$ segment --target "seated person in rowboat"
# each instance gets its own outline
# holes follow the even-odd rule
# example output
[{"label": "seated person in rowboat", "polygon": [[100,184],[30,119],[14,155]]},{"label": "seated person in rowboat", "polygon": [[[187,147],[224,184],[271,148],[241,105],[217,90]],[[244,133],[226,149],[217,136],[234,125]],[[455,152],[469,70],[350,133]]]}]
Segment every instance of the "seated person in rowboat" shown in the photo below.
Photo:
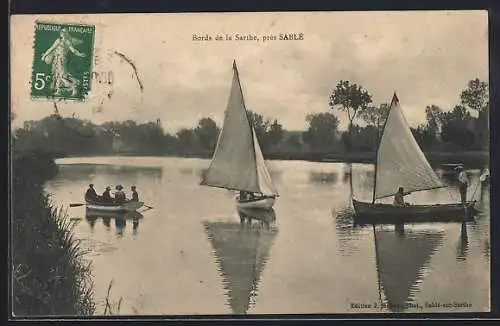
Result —
[{"label": "seated person in rowboat", "polygon": [[98,196],[95,189],[93,184],[90,184],[88,190],[87,190],[85,195],[85,199],[88,200],[94,201],[98,199]]},{"label": "seated person in rowboat", "polygon": [[111,191],[111,187],[107,186],[101,197],[104,202],[111,202],[114,200],[112,199],[110,191]]},{"label": "seated person in rowboat", "polygon": [[139,200],[138,192],[136,190],[136,186],[133,186],[131,187],[132,195],[131,201],[135,201],[138,202]]},{"label": "seated person in rowboat", "polygon": [[122,203],[126,202],[126,196],[124,192],[123,191],[123,186],[119,185],[118,185],[114,188],[116,189],[115,194],[115,200],[114,198],[115,203]]},{"label": "seated person in rowboat", "polygon": [[404,202],[404,191],[403,187],[399,187],[398,191],[397,192],[394,197],[393,205],[396,206],[401,207],[408,206],[408,204]]}]

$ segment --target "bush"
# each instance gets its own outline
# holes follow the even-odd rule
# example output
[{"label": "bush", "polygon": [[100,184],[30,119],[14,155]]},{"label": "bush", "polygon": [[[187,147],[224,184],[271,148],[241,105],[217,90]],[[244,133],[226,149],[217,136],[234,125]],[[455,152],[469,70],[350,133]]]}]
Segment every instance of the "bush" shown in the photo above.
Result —
[{"label": "bush", "polygon": [[49,178],[54,177],[55,163],[46,157],[26,154],[14,158],[12,221],[12,241],[13,314],[17,316],[50,315],[90,315],[94,313],[95,307],[93,300],[93,285],[91,279],[90,264],[83,259],[84,251],[79,245],[79,241],[74,236],[71,223],[66,212],[52,204],[49,196],[43,192],[42,184]]}]

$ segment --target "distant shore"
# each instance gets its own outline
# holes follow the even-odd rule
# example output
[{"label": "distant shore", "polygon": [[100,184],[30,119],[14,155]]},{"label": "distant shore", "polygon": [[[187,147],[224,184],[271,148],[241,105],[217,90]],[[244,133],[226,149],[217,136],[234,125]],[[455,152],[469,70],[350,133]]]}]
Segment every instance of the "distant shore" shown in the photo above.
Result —
[{"label": "distant shore", "polygon": [[[374,163],[375,159],[375,152],[332,153],[310,152],[271,152],[264,154],[265,160],[299,160],[315,162],[348,163],[363,163],[367,164]],[[426,157],[433,166],[444,164],[456,163],[460,163],[469,168],[481,168],[485,166],[489,166],[490,160],[490,156],[488,151],[469,151],[465,152],[429,152],[425,153]],[[211,159],[213,153],[205,152],[192,153],[184,152],[165,154],[135,153],[133,152],[117,152],[115,153],[97,153],[93,156],[143,156],[166,157],[191,158]],[[89,157],[90,155],[81,156],[75,155],[68,156],[62,155],[57,155],[60,157]]]}]

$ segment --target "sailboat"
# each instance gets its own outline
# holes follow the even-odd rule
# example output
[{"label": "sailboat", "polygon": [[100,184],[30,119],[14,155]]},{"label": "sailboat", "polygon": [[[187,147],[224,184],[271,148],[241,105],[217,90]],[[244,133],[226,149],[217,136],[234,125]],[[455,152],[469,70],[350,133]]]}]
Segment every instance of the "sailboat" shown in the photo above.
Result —
[{"label": "sailboat", "polygon": [[236,197],[237,208],[258,208],[269,209],[273,207],[276,199],[279,195],[266,166],[260,146],[254,129],[248,115],[240,82],[238,70],[235,61],[233,61],[233,76],[229,99],[227,105],[222,129],[219,135],[214,154],[208,169],[203,173],[200,185],[239,191],[253,194],[248,198]]},{"label": "sailboat", "polygon": [[451,221],[460,221],[473,216],[477,213],[475,206],[476,201],[468,201],[464,204],[460,203],[425,205],[411,205],[400,207],[390,204],[376,203],[376,200],[394,196],[399,187],[403,187],[405,195],[414,192],[446,187],[432,168],[416,141],[404,116],[396,93],[394,93],[387,118],[384,125],[378,146],[375,167],[375,173],[372,202],[363,202],[352,198],[357,220],[370,223],[387,221],[391,222],[401,222],[404,217],[408,222]]}]

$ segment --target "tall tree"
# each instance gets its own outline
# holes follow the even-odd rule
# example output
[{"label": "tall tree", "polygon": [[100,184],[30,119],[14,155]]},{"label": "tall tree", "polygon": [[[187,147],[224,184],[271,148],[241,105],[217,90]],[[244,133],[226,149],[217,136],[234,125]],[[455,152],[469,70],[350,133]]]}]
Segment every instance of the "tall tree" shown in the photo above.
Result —
[{"label": "tall tree", "polygon": [[334,114],[327,112],[324,113],[310,114],[305,118],[309,125],[308,130],[303,135],[304,142],[308,143],[312,149],[332,150],[337,146],[339,119]]},{"label": "tall tree", "polygon": [[378,106],[367,106],[365,110],[362,111],[360,115],[361,117],[367,124],[372,126],[383,125],[387,117],[389,110],[389,104],[385,103],[383,103]]},{"label": "tall tree", "polygon": [[267,134],[268,141],[270,145],[275,147],[276,146],[280,143],[283,137],[283,133],[284,133],[282,125],[278,123],[277,119],[274,119],[273,123],[270,125]]},{"label": "tall tree", "polygon": [[426,126],[419,126],[421,129],[426,128],[428,132],[429,136],[427,137],[432,137],[437,140],[438,136],[440,135],[442,123],[442,118],[443,112],[441,108],[435,105],[427,106],[425,111],[427,124]]},{"label": "tall tree", "polygon": [[217,126],[216,122],[210,118],[203,118],[198,121],[198,124],[194,131],[199,143],[202,147],[204,149],[212,151],[214,150],[217,142],[218,135],[220,130]]},{"label": "tall tree", "polygon": [[[331,109],[338,109],[339,111],[346,112],[349,121],[348,130],[349,136],[350,136],[353,124],[355,120],[360,114],[361,112],[365,111],[369,104],[372,103],[372,97],[367,90],[363,89],[362,86],[350,82],[346,80],[340,80],[330,96],[329,101],[329,105]],[[351,137],[347,137],[346,147],[350,150]]]},{"label": "tall tree", "polygon": [[478,113],[479,114],[487,110],[489,105],[488,83],[482,81],[478,78],[469,81],[466,89],[462,91],[460,95],[461,103],[465,107]]},{"label": "tall tree", "polygon": [[268,145],[267,132],[270,125],[270,123],[269,119],[265,119],[263,115],[257,113],[249,110],[248,112],[248,116],[251,123],[254,128],[257,138],[261,146],[262,150],[264,150]]},{"label": "tall tree", "polygon": [[193,130],[194,129],[181,128],[176,134],[178,140],[178,144],[180,148],[181,151],[186,150],[188,151],[196,149],[197,145],[197,139],[196,135]]},{"label": "tall tree", "polygon": [[472,150],[475,143],[474,134],[470,129],[473,119],[470,114],[464,106],[458,105],[453,108],[455,109],[448,112],[443,112],[441,120],[442,124],[441,137],[442,141],[452,145],[455,149]]},{"label": "tall tree", "polygon": [[488,83],[482,81],[478,78],[469,81],[465,90],[460,94],[461,104],[473,112],[477,112],[478,116],[473,124],[474,133],[479,146],[483,149],[487,149],[489,146],[489,90]]}]

